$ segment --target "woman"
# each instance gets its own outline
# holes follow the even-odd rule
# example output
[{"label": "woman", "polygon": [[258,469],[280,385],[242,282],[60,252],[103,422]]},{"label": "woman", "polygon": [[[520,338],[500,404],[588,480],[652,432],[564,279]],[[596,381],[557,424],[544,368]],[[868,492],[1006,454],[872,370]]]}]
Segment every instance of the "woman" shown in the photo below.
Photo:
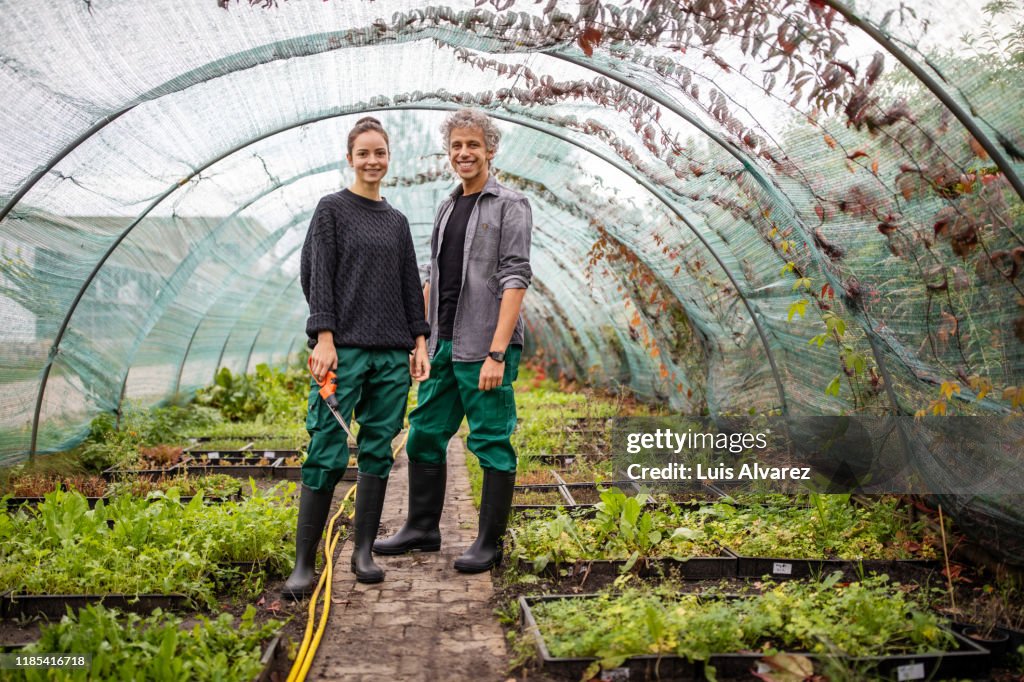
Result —
[{"label": "woman", "polygon": [[[346,158],[356,177],[350,188],[322,197],[312,218],[301,255],[301,283],[310,311],[306,329],[311,349],[310,368],[316,379],[335,369],[340,414],[347,422],[353,414],[360,427],[354,549],[351,566],[359,582],[376,583],[384,579],[384,572],[372,561],[371,548],[376,535],[392,462],[391,443],[402,427],[411,377],[421,382],[430,375],[425,341],[428,331],[413,244],[407,219],[380,196],[380,184],[389,166],[389,138],[378,120],[364,116],[348,134]],[[331,506],[333,490],[348,464],[347,436],[318,394],[318,385],[312,381],[306,426],[311,438],[307,460],[303,463],[295,568],[281,592],[290,599],[302,599],[313,592],[316,552]]]}]

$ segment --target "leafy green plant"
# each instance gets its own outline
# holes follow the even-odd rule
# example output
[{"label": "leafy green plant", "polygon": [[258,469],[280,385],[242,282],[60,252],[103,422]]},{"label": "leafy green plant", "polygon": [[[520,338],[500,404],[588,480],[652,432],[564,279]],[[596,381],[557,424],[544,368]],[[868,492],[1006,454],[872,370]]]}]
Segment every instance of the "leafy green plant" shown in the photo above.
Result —
[{"label": "leafy green plant", "polygon": [[596,657],[599,661],[584,675],[586,680],[602,668],[618,667],[631,655],[674,654],[692,660],[708,660],[712,654],[751,651],[772,655],[779,651],[840,654],[850,656],[871,656],[940,651],[956,644],[951,634],[941,628],[939,616],[928,612],[908,592],[882,575],[846,585],[839,583],[840,574],[834,574],[822,582],[790,582],[765,585],[765,594],[732,598],[712,587],[700,594],[680,594],[672,584],[645,589],[628,587],[620,593],[601,592],[595,598],[543,601],[530,607],[548,649],[554,657]]},{"label": "leafy green plant", "polygon": [[146,497],[154,493],[165,494],[174,488],[181,497],[192,497],[200,493],[207,498],[227,498],[239,494],[241,490],[241,481],[226,474],[184,475],[154,479],[130,479],[111,483],[109,487],[109,496],[128,495]]},{"label": "leafy green plant", "polygon": [[616,488],[602,490],[597,515],[591,519],[561,512],[516,519],[513,529],[510,557],[533,567],[535,571],[542,571],[549,565],[602,559],[625,560],[624,570],[628,570],[640,558],[676,558],[681,560],[695,556],[717,556],[720,551],[714,540],[693,523],[687,523],[685,515],[674,507],[664,510],[645,508],[646,496],[628,497]]},{"label": "leafy green plant", "polygon": [[281,627],[282,623],[272,620],[257,626],[255,607],[249,606],[239,620],[225,612],[213,619],[200,615],[196,624],[184,630],[182,618],[159,610],[146,617],[107,609],[102,606],[89,606],[74,613],[69,612],[59,623],[44,626],[39,640],[20,651],[22,655],[45,654],[92,654],[91,666],[87,669],[32,669],[19,671],[11,678],[33,682],[45,680],[80,681],[100,679],[151,680],[155,682],[185,680],[253,680],[261,671],[261,648]]},{"label": "leafy green plant", "polygon": [[217,372],[213,385],[197,392],[196,401],[200,405],[217,408],[226,419],[237,421],[253,418],[263,413],[267,406],[267,399],[262,393],[256,380],[246,375],[233,373],[226,367]]},{"label": "leafy green plant", "polygon": [[204,505],[203,495],[196,495],[186,506],[179,503],[178,489],[171,489],[164,498],[152,502],[129,495],[117,496],[90,509],[81,494],[56,491],[34,510],[19,510],[15,515],[0,515],[0,589],[29,594],[183,593],[198,602],[212,603],[211,573],[218,570],[220,561],[264,561],[279,568],[290,565],[293,549],[289,539],[296,525],[296,510],[292,500],[295,484],[282,484],[264,493],[251,484],[250,495],[239,501],[231,501],[218,505]]},{"label": "leafy green plant", "polygon": [[761,505],[738,507],[722,503],[703,509],[704,531],[732,550],[746,556],[792,558],[887,559],[936,558],[939,541],[921,522],[910,523],[897,512],[898,500],[891,498],[879,498],[869,507],[851,505],[847,495],[815,495],[810,507]]}]

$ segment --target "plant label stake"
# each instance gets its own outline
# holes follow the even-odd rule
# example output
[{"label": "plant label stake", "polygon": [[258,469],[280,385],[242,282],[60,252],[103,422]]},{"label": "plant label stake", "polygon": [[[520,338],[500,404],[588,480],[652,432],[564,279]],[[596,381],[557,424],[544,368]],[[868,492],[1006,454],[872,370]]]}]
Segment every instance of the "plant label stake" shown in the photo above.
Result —
[{"label": "plant label stake", "polygon": [[336,396],[337,380],[337,376],[332,370],[328,370],[323,378],[319,379],[312,373],[312,369],[310,364],[310,372],[314,379],[320,387],[319,394],[326,404],[328,408],[350,439],[357,440],[338,411],[339,406]]}]

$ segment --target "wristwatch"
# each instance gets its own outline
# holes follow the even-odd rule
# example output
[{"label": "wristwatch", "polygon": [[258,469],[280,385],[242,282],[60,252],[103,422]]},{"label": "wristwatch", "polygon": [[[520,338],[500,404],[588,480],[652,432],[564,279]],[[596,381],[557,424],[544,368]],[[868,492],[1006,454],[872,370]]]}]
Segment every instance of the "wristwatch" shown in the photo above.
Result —
[{"label": "wristwatch", "polygon": [[489,357],[496,362],[503,363],[505,359],[505,353],[500,351],[490,351],[488,354]]}]

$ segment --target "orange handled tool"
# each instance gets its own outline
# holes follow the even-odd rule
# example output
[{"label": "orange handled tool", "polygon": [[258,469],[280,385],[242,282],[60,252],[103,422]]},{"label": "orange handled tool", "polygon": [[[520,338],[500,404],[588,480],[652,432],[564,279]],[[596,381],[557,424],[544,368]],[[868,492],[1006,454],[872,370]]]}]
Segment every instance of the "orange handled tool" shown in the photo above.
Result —
[{"label": "orange handled tool", "polygon": [[339,411],[339,405],[335,394],[337,387],[337,376],[332,370],[328,370],[322,379],[318,379],[313,373],[311,363],[312,357],[307,364],[314,379],[320,387],[319,394],[326,404],[328,408],[350,439],[355,440],[355,437],[342,417]]}]

